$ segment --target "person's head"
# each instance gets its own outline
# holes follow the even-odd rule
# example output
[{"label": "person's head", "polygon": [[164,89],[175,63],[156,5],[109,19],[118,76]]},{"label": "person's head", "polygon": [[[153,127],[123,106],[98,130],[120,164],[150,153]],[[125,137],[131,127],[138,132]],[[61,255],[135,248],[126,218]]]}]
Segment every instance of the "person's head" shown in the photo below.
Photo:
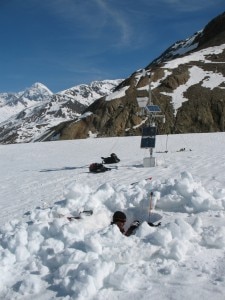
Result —
[{"label": "person's head", "polygon": [[112,223],[117,225],[122,232],[124,230],[124,226],[126,222],[126,215],[124,213],[120,211],[116,211],[113,216],[113,220]]}]

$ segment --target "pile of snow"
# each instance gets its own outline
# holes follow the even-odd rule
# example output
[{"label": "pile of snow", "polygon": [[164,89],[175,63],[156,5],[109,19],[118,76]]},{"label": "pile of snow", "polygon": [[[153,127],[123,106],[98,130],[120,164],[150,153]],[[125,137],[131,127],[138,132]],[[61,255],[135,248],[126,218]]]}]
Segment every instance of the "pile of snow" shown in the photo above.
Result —
[{"label": "pile of snow", "polygon": [[[184,152],[168,154],[170,159],[177,157],[177,161],[181,161],[179,173],[175,169],[172,176],[156,176],[138,180],[142,172],[161,172],[169,167],[165,164],[159,163],[157,167],[150,170],[138,165],[134,159],[132,165],[123,164],[123,156],[119,155],[121,162],[117,167],[103,174],[77,173],[84,167],[72,168],[76,175],[76,180],[69,181],[63,190],[63,196],[50,206],[47,202],[28,210],[22,218],[10,218],[0,229],[0,299],[7,299],[73,299],[149,299],[149,294],[155,299],[199,299],[223,299],[225,290],[225,264],[224,260],[225,238],[225,188],[205,184],[203,173],[197,177],[181,166],[190,157],[200,169],[199,152]],[[126,229],[134,219],[140,220],[141,224],[134,235],[127,237],[121,234],[117,226],[109,224],[116,209],[125,212],[127,216]],[[55,180],[55,189],[67,168],[53,169],[46,165],[46,169],[41,170],[43,176],[48,177],[49,183]],[[98,145],[102,149],[115,139],[91,139],[84,141],[73,141],[78,154],[80,145]],[[39,150],[53,147],[53,142],[36,145],[41,164],[46,164],[50,151],[43,154]],[[149,221],[153,222],[161,220],[161,227],[152,227],[148,225]],[[16,145],[18,150],[34,148],[34,145]],[[138,181],[129,183],[123,178],[130,175]],[[84,150],[94,159],[96,153],[93,146],[92,151]],[[125,146],[138,138],[123,139]],[[93,209],[93,214],[88,216],[81,212]],[[65,142],[64,155],[67,155],[68,142]],[[214,142],[219,141],[219,135],[214,134]],[[72,216],[80,216],[80,219],[68,220]],[[209,163],[205,158],[206,153],[202,153],[203,161]],[[54,144],[62,147],[64,142]],[[10,145],[7,154],[13,149]],[[52,166],[55,158],[50,159]],[[30,190],[30,197],[35,197]],[[10,168],[7,176],[11,176]],[[54,172],[58,177],[54,180]],[[33,176],[33,181],[38,177]],[[135,145],[133,151],[137,150]],[[24,193],[26,187],[24,182]]]},{"label": "pile of snow", "polygon": [[[66,295],[74,299],[90,299],[98,293],[98,299],[103,299],[108,290],[122,291],[126,293],[152,289],[152,281],[157,278],[161,281],[166,277],[175,272],[186,256],[194,256],[209,249],[225,249],[225,226],[224,222],[225,190],[213,194],[208,191],[199,183],[195,182],[190,173],[182,173],[179,179],[173,178],[163,184],[152,183],[146,180],[131,186],[104,184],[93,190],[88,186],[75,183],[65,191],[65,200],[48,208],[40,207],[26,213],[28,220],[24,221],[13,220],[5,224],[1,229],[1,298],[7,299],[9,287],[14,286],[13,290],[10,294],[11,299],[16,296],[22,298],[41,293],[49,286],[61,297]],[[113,214],[118,209],[126,213],[128,220],[127,225],[134,219],[138,219],[142,222],[135,235],[128,238],[122,235],[116,225],[109,225]],[[164,211],[187,213],[185,217],[179,215],[172,220],[164,222],[161,227],[150,227],[146,221],[152,221],[151,216],[156,214],[154,209],[148,217],[150,190],[155,194],[153,199],[158,212],[163,215]],[[216,211],[217,225],[203,224],[200,211]],[[94,210],[94,216],[84,216],[80,219],[69,221],[68,216],[78,216],[82,210]],[[22,273],[18,282],[18,269]],[[224,282],[224,278],[220,277],[218,281]]]}]

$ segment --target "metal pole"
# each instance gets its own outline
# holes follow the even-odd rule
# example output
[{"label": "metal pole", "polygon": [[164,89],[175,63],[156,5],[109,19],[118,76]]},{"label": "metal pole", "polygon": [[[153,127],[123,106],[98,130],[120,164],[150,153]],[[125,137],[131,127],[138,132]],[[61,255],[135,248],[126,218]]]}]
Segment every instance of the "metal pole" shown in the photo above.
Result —
[{"label": "metal pole", "polygon": [[166,144],[166,152],[168,152],[167,147],[168,139],[168,135],[167,133]]},{"label": "metal pole", "polygon": [[150,153],[150,159],[152,157],[153,153],[153,148],[151,148],[149,149]]},{"label": "metal pole", "polygon": [[149,105],[153,104],[151,102],[151,78],[150,80],[151,75],[149,72]]}]

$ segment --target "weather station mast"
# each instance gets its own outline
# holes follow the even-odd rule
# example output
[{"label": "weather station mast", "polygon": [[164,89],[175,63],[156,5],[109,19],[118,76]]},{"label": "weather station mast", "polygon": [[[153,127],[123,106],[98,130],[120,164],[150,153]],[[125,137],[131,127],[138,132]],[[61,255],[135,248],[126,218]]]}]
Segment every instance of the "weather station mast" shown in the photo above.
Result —
[{"label": "weather station mast", "polygon": [[148,76],[148,97],[144,97],[142,96],[137,98],[138,105],[141,110],[141,116],[145,116],[146,120],[145,124],[142,128],[142,134],[141,143],[140,147],[144,149],[149,149],[149,152],[150,156],[143,159],[143,166],[146,167],[155,167],[156,165],[156,159],[153,155],[153,149],[155,148],[156,138],[157,128],[155,123],[156,119],[157,118],[161,118],[163,119],[163,123],[165,123],[165,115],[163,115],[159,106],[158,105],[154,105],[152,101],[151,80],[151,72],[149,71],[143,70],[143,72],[142,76],[144,77]]}]

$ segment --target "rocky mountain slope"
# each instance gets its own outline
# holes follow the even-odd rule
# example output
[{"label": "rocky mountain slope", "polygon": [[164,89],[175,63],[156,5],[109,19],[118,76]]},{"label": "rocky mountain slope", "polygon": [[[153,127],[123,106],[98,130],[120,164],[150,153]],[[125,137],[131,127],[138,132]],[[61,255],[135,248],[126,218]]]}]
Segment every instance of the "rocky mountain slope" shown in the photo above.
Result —
[{"label": "rocky mountain slope", "polygon": [[89,85],[82,84],[61,92],[54,94],[45,86],[41,83],[37,83],[23,92],[13,94],[5,93],[0,94],[0,143],[11,143],[30,142],[39,140],[45,133],[48,129],[67,121],[77,119],[88,106],[97,99],[112,92],[113,90],[122,80],[105,80],[103,81],[97,81],[93,82]]},{"label": "rocky mountain slope", "polygon": [[113,136],[136,135],[141,134],[141,126],[147,122],[146,116],[139,116],[140,110],[137,101],[137,97],[148,97],[149,81],[148,72],[150,76],[153,103],[159,105],[166,119],[164,124],[161,119],[156,119],[158,134],[224,131],[225,123],[225,12],[206,25],[204,29],[196,33],[188,39],[177,42],[151,63],[144,69],[147,73],[142,70],[136,71],[128,78],[118,85],[114,93],[109,96],[103,97],[99,99],[92,104],[85,110],[85,114],[78,120],[72,121],[62,126],[56,126],[49,131],[48,139],[52,139],[57,136],[60,139],[68,139],[85,138],[89,136],[90,132],[99,136]]},{"label": "rocky mountain slope", "polygon": [[[225,123],[225,12],[210,22],[202,29],[186,40],[176,42],[157,58],[143,69],[136,71],[127,79],[110,82],[110,89],[107,82],[91,84],[91,86],[81,85],[54,95],[48,92],[44,99],[32,99],[37,104],[31,106],[27,101],[26,107],[17,114],[0,123],[0,143],[11,143],[67,139],[87,138],[91,135],[98,136],[113,136],[140,135],[142,127],[147,123],[147,115],[140,115],[140,109],[136,98],[149,96],[149,85],[151,86],[152,102],[160,107],[166,121],[161,118],[155,119],[158,134],[224,131]],[[9,99],[5,97],[0,109],[0,113]]]}]

